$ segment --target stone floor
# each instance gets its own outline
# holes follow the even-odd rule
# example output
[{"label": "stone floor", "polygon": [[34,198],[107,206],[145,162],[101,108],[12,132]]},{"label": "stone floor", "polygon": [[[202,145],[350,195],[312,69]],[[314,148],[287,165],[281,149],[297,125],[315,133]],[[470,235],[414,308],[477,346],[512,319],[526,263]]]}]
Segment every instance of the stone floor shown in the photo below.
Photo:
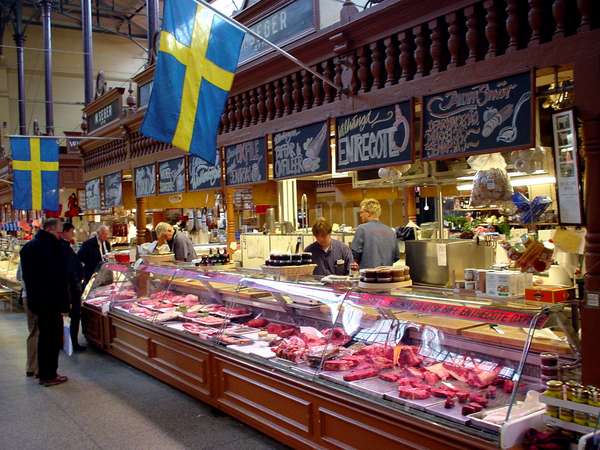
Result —
[{"label": "stone floor", "polygon": [[137,370],[107,355],[89,348],[86,352],[67,357],[61,351],[59,373],[69,376],[69,382],[53,387],[42,387],[33,379],[25,377],[25,347],[26,323],[23,313],[0,312],[0,449],[79,449],[221,449],[250,450],[287,448],[228,416],[221,415],[205,405]]}]

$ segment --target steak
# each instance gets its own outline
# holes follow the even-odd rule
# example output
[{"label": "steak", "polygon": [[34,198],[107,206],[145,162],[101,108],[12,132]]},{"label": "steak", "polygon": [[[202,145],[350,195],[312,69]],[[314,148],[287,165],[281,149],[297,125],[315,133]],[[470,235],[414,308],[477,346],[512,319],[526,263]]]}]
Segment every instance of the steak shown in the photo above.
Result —
[{"label": "steak", "polygon": [[344,381],[355,381],[376,376],[379,371],[373,368],[366,368],[361,370],[355,370],[351,372],[343,377]]}]

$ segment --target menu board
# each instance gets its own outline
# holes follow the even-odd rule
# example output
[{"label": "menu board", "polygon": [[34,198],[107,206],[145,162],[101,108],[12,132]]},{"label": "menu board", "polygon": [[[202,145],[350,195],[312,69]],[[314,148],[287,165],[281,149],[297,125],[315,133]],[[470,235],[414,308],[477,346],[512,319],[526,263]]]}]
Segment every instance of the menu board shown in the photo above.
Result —
[{"label": "menu board", "polygon": [[122,172],[117,172],[112,174],[104,176],[104,206],[108,208],[113,207],[120,206],[122,203]]},{"label": "menu board", "polygon": [[153,164],[144,166],[138,167],[134,169],[135,187],[135,193],[136,197],[142,197],[154,195],[156,194],[156,166]]},{"label": "menu board", "polygon": [[176,159],[165,161],[159,163],[159,194],[169,194],[183,192],[185,189],[185,158],[181,157]]},{"label": "menu board", "polygon": [[408,101],[397,104],[360,112],[342,117],[336,119],[337,150],[336,155],[336,171],[341,172],[351,170],[357,170],[412,162],[413,158],[412,143],[412,101]]},{"label": "menu board", "polygon": [[423,126],[423,160],[452,158],[477,153],[501,151],[534,146],[534,129],[531,72],[526,72],[521,74],[424,97]]},{"label": "menu board", "polygon": [[91,132],[119,118],[121,111],[121,96],[109,104],[98,110],[90,114],[87,118],[88,132]]},{"label": "menu board", "polygon": [[579,163],[576,131],[573,110],[568,110],[553,114],[552,118],[554,137],[554,157],[556,172],[559,216],[561,225],[582,225],[584,221],[582,206],[582,195],[579,178]]},{"label": "menu board", "polygon": [[254,140],[226,147],[225,150],[226,174],[226,185],[230,186],[252,184],[263,182],[267,180],[267,159],[266,142],[265,138],[259,138]]},{"label": "menu board", "polygon": [[328,122],[324,121],[303,127],[273,134],[273,157],[274,179],[292,178],[329,172],[330,160]]},{"label": "menu board", "polygon": [[193,191],[206,189],[221,188],[221,163],[220,152],[217,150],[215,164],[209,164],[201,158],[196,156],[189,156],[188,165],[189,189]]},{"label": "menu board", "polygon": [[101,178],[96,178],[86,182],[85,191],[85,199],[86,209],[91,210],[100,209],[101,207],[100,179]]}]

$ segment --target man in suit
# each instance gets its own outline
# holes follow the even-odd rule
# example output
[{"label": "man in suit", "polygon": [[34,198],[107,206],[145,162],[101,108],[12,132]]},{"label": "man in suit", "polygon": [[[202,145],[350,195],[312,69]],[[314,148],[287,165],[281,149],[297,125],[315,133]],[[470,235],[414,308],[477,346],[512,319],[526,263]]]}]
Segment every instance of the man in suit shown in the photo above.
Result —
[{"label": "man in suit", "polygon": [[71,306],[69,315],[71,320],[70,325],[70,334],[74,352],[79,352],[84,351],[87,347],[79,345],[78,338],[81,315],[81,297],[82,291],[83,269],[78,257],[71,246],[74,241],[75,227],[69,222],[63,224],[62,237],[61,241],[67,262],[68,268],[68,278]]},{"label": "man in suit", "polygon": [[98,268],[99,264],[103,261],[104,256],[111,251],[111,247],[108,241],[109,235],[109,228],[105,225],[101,225],[98,229],[96,235],[92,237],[83,243],[77,255],[83,267],[84,282],[84,286],[87,284],[92,276]]},{"label": "man in suit", "polygon": [[62,346],[63,326],[62,314],[69,312],[69,294],[67,274],[68,270],[65,256],[60,239],[60,222],[56,219],[52,218],[46,220],[34,239],[25,245],[20,252],[22,275],[27,293],[28,307],[37,317],[39,331],[38,344],[38,364],[39,384],[46,386],[53,386],[67,382],[67,377],[57,374],[59,351]]}]

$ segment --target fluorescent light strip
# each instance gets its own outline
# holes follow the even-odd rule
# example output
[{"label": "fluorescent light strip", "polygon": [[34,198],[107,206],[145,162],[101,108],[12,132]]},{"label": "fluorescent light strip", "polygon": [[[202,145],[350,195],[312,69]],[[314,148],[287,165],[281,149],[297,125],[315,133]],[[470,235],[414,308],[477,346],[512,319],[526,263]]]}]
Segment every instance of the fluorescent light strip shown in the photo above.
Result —
[{"label": "fluorescent light strip", "polygon": [[[553,176],[534,176],[530,177],[517,178],[510,181],[513,187],[524,186],[530,186],[546,184],[552,184],[556,183],[556,178]],[[457,185],[457,191],[470,191],[474,188],[472,183],[470,184],[461,184]]]}]

